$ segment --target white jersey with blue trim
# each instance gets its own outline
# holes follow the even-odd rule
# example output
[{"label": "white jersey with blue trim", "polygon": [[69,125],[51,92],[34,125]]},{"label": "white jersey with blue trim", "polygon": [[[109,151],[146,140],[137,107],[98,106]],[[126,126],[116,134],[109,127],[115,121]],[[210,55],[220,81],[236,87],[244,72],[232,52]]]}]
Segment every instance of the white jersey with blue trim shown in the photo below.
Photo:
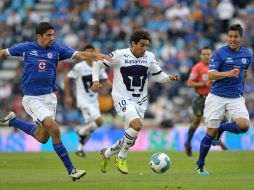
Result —
[{"label": "white jersey with blue trim", "polygon": [[144,56],[138,58],[133,55],[129,47],[125,49],[117,50],[108,55],[113,58],[111,62],[104,60],[102,63],[108,67],[113,65],[114,72],[114,76],[112,94],[112,98],[120,98],[125,97],[123,98],[133,100],[139,102],[147,98],[147,93],[148,73],[155,75],[161,73],[162,71],[157,62],[155,58],[154,54],[148,51],[145,52]]},{"label": "white jersey with blue trim", "polygon": [[24,95],[36,96],[48,94],[52,93],[57,91],[56,82],[56,70],[58,61],[68,59],[74,57],[75,51],[63,45],[61,45],[55,42],[50,47],[46,48],[41,47],[37,42],[28,42],[24,43],[20,43],[7,49],[7,51],[10,56],[19,56],[23,57],[24,66],[22,76],[22,90]]},{"label": "white jersey with blue trim", "polygon": [[242,96],[243,96],[244,90],[244,80],[245,72],[248,68],[251,63],[252,65],[252,56],[250,52],[247,48],[241,46],[239,51],[237,52],[236,52],[232,50],[226,45],[216,50],[211,59],[209,66],[209,71],[215,71],[224,72],[229,71],[235,68],[239,68],[239,75],[235,77],[228,77],[218,80],[215,81],[212,86],[210,93],[211,93],[218,96],[229,98],[238,98]]},{"label": "white jersey with blue trim", "polygon": [[[67,76],[70,78],[76,79],[75,80],[76,86],[77,106],[80,108],[84,107],[87,105],[98,101],[98,93],[94,92],[91,90],[92,80],[92,67],[89,65],[84,61],[83,61],[76,64],[75,65],[72,69],[72,70],[68,72]],[[99,79],[102,80],[106,80],[108,77],[107,73],[106,73],[105,69],[101,69],[99,75]]]}]

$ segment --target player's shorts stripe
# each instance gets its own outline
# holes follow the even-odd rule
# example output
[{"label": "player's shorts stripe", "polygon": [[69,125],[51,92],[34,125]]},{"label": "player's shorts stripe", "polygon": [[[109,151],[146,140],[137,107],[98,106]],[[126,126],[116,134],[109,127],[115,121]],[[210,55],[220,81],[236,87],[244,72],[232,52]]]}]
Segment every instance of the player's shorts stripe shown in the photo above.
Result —
[{"label": "player's shorts stripe", "polygon": [[124,136],[129,139],[131,140],[135,139],[129,135],[126,133],[125,132]]},{"label": "player's shorts stripe", "polygon": [[159,72],[155,73],[152,74],[152,76],[160,74],[162,71],[161,69]]},{"label": "player's shorts stripe", "polygon": [[103,64],[107,67],[109,67],[109,65],[107,65],[104,61]]}]

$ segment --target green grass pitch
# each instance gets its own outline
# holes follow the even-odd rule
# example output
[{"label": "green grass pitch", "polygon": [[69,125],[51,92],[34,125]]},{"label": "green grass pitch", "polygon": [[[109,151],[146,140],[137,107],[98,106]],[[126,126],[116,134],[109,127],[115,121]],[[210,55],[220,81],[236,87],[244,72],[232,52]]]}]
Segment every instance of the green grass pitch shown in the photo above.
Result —
[{"label": "green grass pitch", "polygon": [[77,168],[81,168],[87,170],[87,176],[76,182],[71,181],[59,159],[54,153],[0,153],[0,190],[13,190],[17,189],[26,190],[65,190],[69,189],[76,190],[112,190],[161,190],[165,189],[202,190],[247,190],[254,189],[254,151],[224,151],[226,152],[217,151],[209,152],[207,159],[207,169],[211,174],[207,176],[202,176],[195,173],[194,170],[195,162],[199,152],[194,152],[194,157],[187,157],[184,152],[171,152],[166,152],[171,159],[171,167],[166,174],[156,174],[151,171],[148,163],[151,156],[154,152],[128,152],[128,161],[129,175],[124,175],[118,172],[114,164],[112,159],[109,167],[110,171],[106,174],[100,173],[100,157],[99,153],[91,152],[87,152],[87,158],[78,158],[74,153],[70,153],[73,162]]}]

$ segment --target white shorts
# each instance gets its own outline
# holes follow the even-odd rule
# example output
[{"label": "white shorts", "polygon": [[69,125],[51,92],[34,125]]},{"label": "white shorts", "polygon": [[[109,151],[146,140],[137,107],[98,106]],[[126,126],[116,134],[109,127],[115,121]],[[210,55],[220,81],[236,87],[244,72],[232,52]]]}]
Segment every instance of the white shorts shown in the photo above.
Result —
[{"label": "white shorts", "polygon": [[131,121],[138,118],[142,120],[143,120],[144,116],[147,106],[147,98],[142,101],[138,102],[122,98],[113,98],[114,102],[114,106],[117,112],[122,118],[124,123],[124,127],[125,129],[129,128],[129,125]]},{"label": "white shorts", "polygon": [[38,96],[27,96],[25,95],[22,100],[22,103],[26,112],[32,117],[34,122],[38,122],[42,124],[42,122],[45,118],[50,117],[55,120],[56,110],[57,102],[57,98],[55,94],[53,93],[51,94],[44,95]]},{"label": "white shorts", "polygon": [[222,120],[226,112],[227,116],[228,117],[234,121],[238,118],[244,118],[248,120],[249,120],[249,114],[247,109],[245,105],[245,100],[243,97],[237,98],[226,98],[214,95],[214,94],[209,93],[209,94],[206,99],[205,104],[204,115],[205,123],[206,123],[210,120]]},{"label": "white shorts", "polygon": [[85,120],[85,123],[90,123],[88,122],[94,121],[98,118],[101,117],[100,108],[99,110],[99,105],[98,101],[96,102],[90,103],[83,107],[80,107],[80,109]]}]

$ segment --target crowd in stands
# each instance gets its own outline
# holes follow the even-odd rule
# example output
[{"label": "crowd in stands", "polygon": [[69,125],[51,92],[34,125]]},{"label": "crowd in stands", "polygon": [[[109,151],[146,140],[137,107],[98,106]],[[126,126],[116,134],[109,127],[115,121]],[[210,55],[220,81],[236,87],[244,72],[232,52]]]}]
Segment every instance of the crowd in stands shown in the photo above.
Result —
[{"label": "crowd in stands", "polygon": [[[164,88],[159,84],[151,80],[149,86],[149,93],[150,103],[146,117],[155,119],[163,127],[171,127],[176,123],[187,123],[191,121],[192,114],[191,107],[191,101],[195,94],[194,90],[185,86],[191,68],[199,59],[199,49],[205,46],[209,46],[214,50],[225,43],[227,27],[233,23],[239,23],[245,28],[244,45],[253,53],[254,45],[254,0],[248,0],[128,0],[58,0],[52,1],[52,7],[46,16],[39,15],[34,8],[38,0],[26,0],[22,1],[8,0],[1,0],[0,5],[0,48],[6,48],[16,43],[34,40],[34,26],[41,21],[48,21],[53,24],[57,32],[56,41],[63,43],[75,49],[81,50],[86,44],[93,44],[96,48],[100,48],[103,53],[109,53],[113,50],[128,47],[128,36],[134,29],[145,28],[151,32],[153,42],[149,50],[154,52],[161,67],[169,73],[178,71],[180,78],[180,82],[164,84]],[[14,110],[19,117],[28,119],[22,107],[21,101],[22,97],[20,82],[22,67],[21,62],[17,70],[15,78],[10,81],[0,81],[0,106],[2,111]],[[58,82],[59,90],[58,94],[59,100],[57,120],[60,124],[67,125],[78,124],[84,121],[80,113],[74,108],[70,108],[64,103],[63,92],[63,77],[72,66],[67,62],[58,63]],[[254,118],[254,83],[253,70],[250,69],[246,86],[246,103],[252,119]],[[109,112],[114,115],[114,109]],[[112,72],[109,70],[110,78]]]}]

